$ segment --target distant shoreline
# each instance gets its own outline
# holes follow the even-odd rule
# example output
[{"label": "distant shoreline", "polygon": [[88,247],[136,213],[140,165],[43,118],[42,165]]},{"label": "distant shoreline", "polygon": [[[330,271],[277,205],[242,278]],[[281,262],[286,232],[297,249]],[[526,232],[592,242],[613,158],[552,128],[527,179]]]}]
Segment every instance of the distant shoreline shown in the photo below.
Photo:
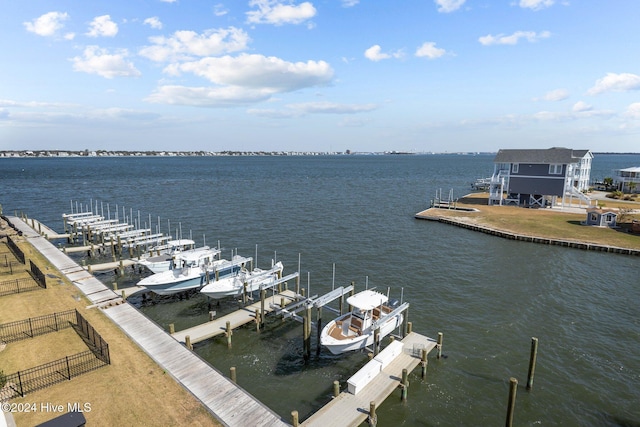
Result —
[{"label": "distant shoreline", "polygon": [[[89,158],[102,157],[211,157],[234,156],[345,156],[368,155],[391,155],[395,156],[416,155],[454,155],[477,156],[495,155],[497,152],[434,152],[430,151],[420,152],[392,151],[368,152],[353,152],[349,150],[343,152],[331,151],[326,152],[310,151],[234,151],[228,150],[215,152],[198,150],[194,151],[164,151],[160,150],[138,151],[116,150],[2,150],[0,154],[0,158],[70,158],[85,157]],[[621,153],[609,152],[594,152],[593,155],[640,155],[640,153],[626,152]]]}]

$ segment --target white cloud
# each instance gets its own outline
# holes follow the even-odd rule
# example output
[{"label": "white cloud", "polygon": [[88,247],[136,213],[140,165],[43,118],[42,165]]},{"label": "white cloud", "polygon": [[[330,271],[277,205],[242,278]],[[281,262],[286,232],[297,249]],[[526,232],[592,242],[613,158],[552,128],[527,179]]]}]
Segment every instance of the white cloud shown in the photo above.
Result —
[{"label": "white cloud", "polygon": [[317,11],[311,2],[304,2],[298,5],[288,4],[278,0],[251,0],[248,6],[257,6],[259,10],[247,12],[247,22],[257,24],[272,24],[276,25],[291,24],[300,24],[315,16]]},{"label": "white cloud", "polygon": [[606,76],[596,81],[595,85],[586,92],[590,95],[594,95],[606,92],[614,91],[617,92],[624,92],[634,90],[640,90],[640,76],[634,74],[628,73],[614,74],[616,73],[607,73]]},{"label": "white cloud", "polygon": [[403,55],[402,51],[398,51],[390,53],[382,53],[380,45],[375,45],[365,50],[364,55],[366,58],[372,61],[377,62],[381,60],[392,58],[401,58]]},{"label": "white cloud", "polygon": [[434,42],[426,42],[415,51],[415,56],[420,57],[427,57],[430,59],[435,59],[440,57],[446,54],[445,49],[435,47],[436,43]]},{"label": "white cloud", "polygon": [[288,62],[276,57],[267,57],[255,54],[242,54],[234,58],[230,56],[204,58],[198,61],[188,62],[180,64],[172,64],[165,68],[166,73],[177,75],[186,72],[205,78],[214,83],[221,85],[260,88],[272,93],[281,92],[288,92],[304,88],[329,84],[333,76],[333,71],[328,63],[322,61]]},{"label": "white cloud", "polygon": [[175,105],[185,105],[201,107],[215,107],[219,108],[243,106],[267,100],[271,95],[270,91],[233,86],[223,87],[189,87],[173,85],[166,85],[160,87],[144,100],[148,102]]},{"label": "white cloud", "polygon": [[308,102],[310,103],[289,104],[288,107],[306,114],[354,114],[372,111],[379,107],[375,104],[342,104],[327,102]]},{"label": "white cloud", "polygon": [[262,117],[279,119],[288,118],[295,118],[311,114],[330,114],[349,115],[372,111],[379,107],[375,104],[342,104],[327,102],[311,102],[307,103],[289,104],[282,110],[268,109],[251,109],[247,111],[250,114]]},{"label": "white cloud", "polygon": [[174,3],[178,1],[176,0],[159,0],[162,2],[169,3]]},{"label": "white cloud", "polygon": [[636,102],[638,103],[633,103],[628,106],[625,115],[633,119],[640,119],[640,102]]},{"label": "white cloud", "polygon": [[56,35],[57,31],[64,27],[63,21],[67,20],[69,17],[68,13],[56,12],[55,11],[44,14],[30,22],[24,22],[23,24],[27,31],[34,33],[41,36],[52,36]]},{"label": "white cloud", "polygon": [[576,113],[583,112],[592,111],[593,107],[590,105],[582,101],[578,101],[573,105],[572,110],[574,112],[578,112]]},{"label": "white cloud", "polygon": [[341,0],[342,4],[343,7],[347,8],[355,6],[358,4],[359,4],[359,0]]},{"label": "white cloud", "polygon": [[149,40],[153,45],[142,48],[139,52],[139,54],[151,60],[160,62],[177,59],[189,59],[195,56],[207,56],[235,52],[245,50],[250,39],[247,33],[239,28],[231,27],[227,29],[207,30],[201,34],[191,31],[177,31],[170,37],[159,36],[157,37],[150,37]]},{"label": "white cloud", "polygon": [[567,99],[569,96],[569,92],[565,89],[557,89],[546,93],[543,97],[539,98],[534,98],[535,101],[541,100],[548,101],[561,101]]},{"label": "white cloud", "polygon": [[115,36],[118,32],[118,27],[116,23],[111,20],[110,15],[103,15],[94,18],[90,25],[89,31],[86,34],[87,36],[92,37],[98,37],[102,36],[107,37],[111,37]]},{"label": "white cloud", "polygon": [[518,31],[510,35],[499,34],[495,36],[491,35],[481,37],[477,40],[483,45],[494,45],[498,44],[505,45],[514,45],[518,43],[520,39],[525,39],[530,42],[535,42],[541,39],[548,38],[552,35],[549,31],[545,31],[538,33],[530,31]]},{"label": "white cloud", "polygon": [[435,2],[438,6],[438,12],[447,13],[452,12],[459,9],[464,4],[466,0],[435,0]]},{"label": "white cloud", "polygon": [[71,59],[74,71],[85,72],[91,74],[96,74],[109,79],[116,77],[136,77],[142,74],[137,70],[133,64],[125,59],[128,55],[127,50],[121,50],[114,54],[110,54],[106,49],[102,49],[97,46],[88,46],[84,51],[82,57],[75,57]]},{"label": "white cloud", "polygon": [[220,4],[222,3],[214,5],[213,9],[215,17],[216,16],[223,16],[227,14],[228,13],[228,9],[225,8],[224,4]]},{"label": "white cloud", "polygon": [[520,7],[524,8],[528,8],[534,10],[539,10],[552,6],[555,2],[555,0],[520,0],[519,5]]},{"label": "white cloud", "polygon": [[145,19],[143,22],[144,24],[148,25],[152,28],[157,29],[162,29],[163,25],[159,18],[156,16]]}]

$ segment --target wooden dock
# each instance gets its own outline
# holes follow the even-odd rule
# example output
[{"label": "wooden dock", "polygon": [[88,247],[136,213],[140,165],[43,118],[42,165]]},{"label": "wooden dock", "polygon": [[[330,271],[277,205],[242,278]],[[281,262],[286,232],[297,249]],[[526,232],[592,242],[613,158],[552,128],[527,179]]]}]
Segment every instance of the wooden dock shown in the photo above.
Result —
[{"label": "wooden dock", "polygon": [[300,425],[307,427],[355,427],[367,420],[370,408],[370,403],[374,402],[378,408],[386,398],[399,388],[403,369],[407,369],[410,373],[421,361],[421,349],[424,348],[428,355],[436,346],[436,341],[416,333],[412,332],[403,339],[403,352],[398,356],[359,392],[354,395],[345,390]]},{"label": "wooden dock", "polygon": [[[288,425],[279,416],[248,393],[216,370],[195,354],[187,349],[157,325],[129,304],[118,304],[102,311],[116,324],[150,357],[163,369],[191,393],[225,426],[238,427],[248,426],[283,427]],[[109,300],[121,300],[120,296],[107,287],[41,236],[18,217],[9,217],[10,221],[28,238],[30,243],[73,283],[96,306]]]},{"label": "wooden dock", "polygon": [[[256,310],[261,310],[261,301],[258,302],[242,308],[222,317],[213,320],[184,330],[175,332],[172,336],[181,343],[185,343],[185,337],[189,335],[191,344],[194,344],[206,340],[225,333],[226,331],[226,322],[229,321],[231,329],[235,329],[250,322],[255,321],[255,316]],[[265,314],[273,311],[270,304],[281,304],[281,298],[285,298],[285,304],[295,301],[295,291],[286,290],[266,298],[264,306]]]}]

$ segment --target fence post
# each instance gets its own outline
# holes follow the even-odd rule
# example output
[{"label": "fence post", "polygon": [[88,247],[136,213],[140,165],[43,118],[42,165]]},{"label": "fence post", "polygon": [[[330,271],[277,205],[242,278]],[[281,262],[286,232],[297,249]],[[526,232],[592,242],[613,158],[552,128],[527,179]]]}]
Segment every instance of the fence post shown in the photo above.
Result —
[{"label": "fence post", "polygon": [[68,379],[71,380],[70,366],[69,365],[68,356],[65,356],[67,369],[68,371]]},{"label": "fence post", "polygon": [[57,317],[57,313],[54,313],[55,329],[55,331],[58,331],[58,324]]},{"label": "fence post", "polygon": [[17,372],[19,387],[20,389],[19,394],[22,396],[20,397],[24,397],[24,392],[22,383],[21,378],[20,371]]},{"label": "fence post", "polygon": [[29,320],[30,331],[30,335],[33,339],[34,336],[33,331],[31,318],[27,319]]}]

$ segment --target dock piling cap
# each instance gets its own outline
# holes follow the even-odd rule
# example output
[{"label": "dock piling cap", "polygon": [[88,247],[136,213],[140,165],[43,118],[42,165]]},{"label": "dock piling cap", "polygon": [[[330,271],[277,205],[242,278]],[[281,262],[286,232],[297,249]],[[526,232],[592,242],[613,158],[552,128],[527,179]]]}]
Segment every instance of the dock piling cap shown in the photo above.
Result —
[{"label": "dock piling cap", "polygon": [[359,309],[364,310],[371,310],[387,302],[389,297],[381,293],[371,290],[366,290],[358,293],[348,298],[347,299],[347,303],[352,306]]}]

